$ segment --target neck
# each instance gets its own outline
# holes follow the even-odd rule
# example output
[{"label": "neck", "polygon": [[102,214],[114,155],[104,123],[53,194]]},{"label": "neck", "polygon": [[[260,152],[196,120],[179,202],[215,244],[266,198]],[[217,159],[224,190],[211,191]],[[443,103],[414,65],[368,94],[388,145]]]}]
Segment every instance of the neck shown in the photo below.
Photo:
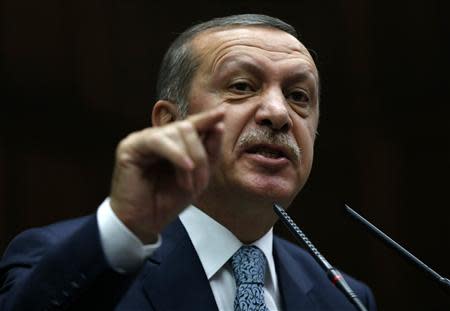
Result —
[{"label": "neck", "polygon": [[[244,196],[227,194],[223,195],[211,193],[202,194],[194,204],[204,212],[227,228],[242,242],[246,244],[252,243],[260,238],[270,230],[276,222],[277,218],[276,214],[272,211],[272,202],[265,200],[251,199]],[[238,197],[239,201],[231,199]]]}]

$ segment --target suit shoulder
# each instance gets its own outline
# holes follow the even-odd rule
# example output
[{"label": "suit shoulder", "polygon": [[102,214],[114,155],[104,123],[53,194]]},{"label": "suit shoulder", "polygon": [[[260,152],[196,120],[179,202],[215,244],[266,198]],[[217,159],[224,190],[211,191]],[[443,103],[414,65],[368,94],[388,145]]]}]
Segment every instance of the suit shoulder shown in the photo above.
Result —
[{"label": "suit shoulder", "polygon": [[[305,249],[296,244],[295,244],[277,236],[274,236],[274,241],[280,245],[286,252],[290,254],[295,261],[302,264],[303,265],[307,264],[308,265],[313,265],[314,269],[321,270],[322,272],[322,269],[310,253]],[[355,279],[347,275],[344,275],[351,279]]]},{"label": "suit shoulder", "polygon": [[[297,245],[281,238],[277,236],[274,236],[274,243],[276,243],[278,249],[283,249],[283,255],[292,258],[289,261],[293,270],[300,271],[311,280],[315,280],[317,288],[325,289],[333,287],[331,282],[326,275],[325,271],[320,266],[308,251]],[[369,310],[376,310],[375,300],[372,291],[365,283],[350,276],[344,272],[340,271],[349,285],[360,298],[364,304],[368,307]],[[333,288],[333,295],[337,292]],[[296,266],[296,268],[292,267],[292,266]]]},{"label": "suit shoulder", "polygon": [[[323,272],[323,270],[313,257],[308,251],[296,244],[295,244],[277,236],[274,236],[274,241],[280,245],[297,263],[307,267],[309,271],[318,271]],[[362,284],[361,282],[350,276],[341,271],[344,275],[346,279],[349,279],[353,282],[357,282]]]},{"label": "suit shoulder", "polygon": [[28,229],[18,234],[14,240],[19,239],[23,236],[43,236],[49,239],[58,241],[70,235],[74,232],[89,220],[94,215],[85,216],[66,220],[61,221],[47,225]]},{"label": "suit shoulder", "polygon": [[92,215],[62,221],[41,227],[30,228],[20,233],[12,239],[5,251],[3,258],[9,258],[15,254],[19,254],[26,250],[33,252],[38,252],[35,254],[29,254],[33,257],[40,257],[42,248],[38,246],[49,245],[53,245],[63,240],[69,236],[91,219]]},{"label": "suit shoulder", "polygon": [[317,265],[312,256],[303,248],[297,244],[293,243],[278,236],[274,235],[274,243],[278,243],[281,247],[293,257],[298,260],[302,262],[302,264],[305,262]]},{"label": "suit shoulder", "polygon": [[36,228],[34,229],[46,230],[50,233],[54,235],[58,235],[60,237],[65,238],[64,237],[73,233],[87,222],[93,217],[95,217],[95,215],[89,215],[87,216],[86,216],[70,219],[57,222],[46,226]]}]

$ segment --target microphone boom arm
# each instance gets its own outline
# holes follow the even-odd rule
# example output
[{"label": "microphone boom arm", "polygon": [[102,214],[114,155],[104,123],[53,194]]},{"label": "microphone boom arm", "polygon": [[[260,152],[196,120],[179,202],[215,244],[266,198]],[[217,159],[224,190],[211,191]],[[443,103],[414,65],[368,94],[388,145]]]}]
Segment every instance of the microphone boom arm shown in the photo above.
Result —
[{"label": "microphone boom arm", "polygon": [[273,208],[275,212],[283,223],[296,238],[305,245],[307,249],[313,257],[318,263],[325,271],[328,277],[335,286],[342,291],[349,301],[360,311],[367,311],[367,310],[360,300],[345,280],[340,272],[331,265],[319,252],[306,236],[295,223],[282,207],[276,204],[273,204]]},{"label": "microphone boom arm", "polygon": [[385,244],[399,253],[405,258],[415,264],[416,267],[423,271],[432,279],[438,282],[441,288],[450,296],[450,280],[440,275],[408,251],[403,247],[393,240],[387,235],[360,215],[346,204],[345,205],[346,210],[350,215],[351,217],[359,222],[378,238],[382,240]]}]

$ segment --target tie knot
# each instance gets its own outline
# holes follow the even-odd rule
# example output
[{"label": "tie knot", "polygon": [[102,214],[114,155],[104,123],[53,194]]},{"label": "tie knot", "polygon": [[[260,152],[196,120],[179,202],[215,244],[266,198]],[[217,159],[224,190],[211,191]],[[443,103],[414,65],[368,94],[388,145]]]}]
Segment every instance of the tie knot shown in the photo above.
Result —
[{"label": "tie knot", "polygon": [[263,252],[259,248],[255,246],[242,246],[232,257],[231,261],[234,274],[237,286],[244,284],[255,283],[263,285],[266,265],[266,259]]}]

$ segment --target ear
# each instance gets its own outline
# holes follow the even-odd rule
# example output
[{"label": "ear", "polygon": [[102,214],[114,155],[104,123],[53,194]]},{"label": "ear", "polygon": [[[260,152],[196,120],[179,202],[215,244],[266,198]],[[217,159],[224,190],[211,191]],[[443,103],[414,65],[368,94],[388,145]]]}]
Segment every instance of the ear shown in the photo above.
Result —
[{"label": "ear", "polygon": [[178,119],[179,118],[179,114],[177,105],[169,101],[165,100],[158,100],[154,105],[152,112],[152,126],[162,126]]}]

